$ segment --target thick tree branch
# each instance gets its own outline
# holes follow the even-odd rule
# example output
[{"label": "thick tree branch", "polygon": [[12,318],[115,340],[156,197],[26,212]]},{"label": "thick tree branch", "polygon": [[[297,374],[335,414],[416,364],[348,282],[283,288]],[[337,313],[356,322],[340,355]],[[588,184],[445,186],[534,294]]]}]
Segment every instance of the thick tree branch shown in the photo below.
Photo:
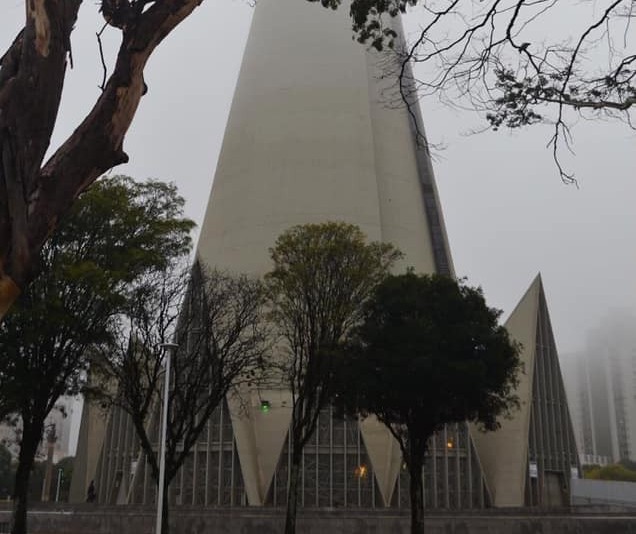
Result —
[{"label": "thick tree branch", "polygon": [[[571,25],[565,25],[556,41],[545,29],[544,20],[561,14],[557,11],[564,8],[555,0],[477,0],[462,2],[455,0],[352,0],[354,27],[362,41],[380,50],[385,46],[396,47],[399,66],[390,65],[388,74],[396,77],[400,97],[414,121],[418,140],[426,140],[417,119],[416,104],[420,97],[434,94],[453,106],[463,108],[467,105],[483,113],[491,128],[496,130],[503,126],[514,128],[546,122],[554,127],[554,134],[549,141],[560,177],[566,182],[575,182],[572,174],[565,171],[559,159],[563,143],[569,149],[568,112],[573,111],[586,117],[617,118],[632,126],[632,115],[636,102],[636,91],[633,46],[634,31],[630,23],[633,16],[633,0],[597,0],[594,12],[575,13]],[[415,4],[420,6],[421,29],[411,43],[402,43],[398,31],[386,33],[381,17],[396,14]],[[425,65],[413,75],[410,64]],[[568,6],[569,11],[578,10],[578,6]]]},{"label": "thick tree branch", "polygon": [[[123,142],[146,88],[143,78],[143,71],[151,54],[164,38],[200,4],[202,0],[157,0],[153,2],[123,2],[103,1],[102,6],[107,23],[122,28],[122,41],[114,69],[93,109],[73,133],[58,149],[42,168],[42,163],[56,121],[70,47],[70,36],[82,0],[34,0],[29,2],[25,28],[2,58],[0,65],[0,191],[0,319],[5,314],[20,290],[32,275],[33,264],[43,244],[76,198],[104,172],[129,160],[123,149]],[[125,14],[122,25],[107,15],[108,8],[116,4],[132,6]]]},{"label": "thick tree branch", "polygon": [[58,2],[38,0],[27,4],[25,26],[0,61],[0,317],[5,313],[29,273],[34,252],[26,236],[29,219],[28,199],[36,187],[41,164],[48,147],[57,116],[65,74],[70,32],[75,22],[81,0]]}]

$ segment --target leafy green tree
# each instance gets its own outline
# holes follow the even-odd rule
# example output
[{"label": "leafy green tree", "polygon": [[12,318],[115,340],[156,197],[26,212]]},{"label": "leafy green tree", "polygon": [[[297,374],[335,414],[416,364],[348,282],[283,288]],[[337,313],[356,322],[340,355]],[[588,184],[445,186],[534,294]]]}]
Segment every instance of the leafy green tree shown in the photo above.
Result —
[{"label": "leafy green tree", "polygon": [[[129,414],[155,483],[159,487],[159,459],[156,444],[159,437],[152,434],[148,423],[158,400],[163,398],[166,356],[161,344],[173,341],[177,346],[170,360],[170,386],[168,394],[168,407],[163,495],[167,495],[169,485],[188,456],[215,409],[221,404],[232,389],[252,380],[263,364],[265,352],[269,349],[268,332],[262,316],[264,289],[261,281],[205,268],[197,261],[191,269],[162,272],[138,294],[121,316],[114,342],[104,346],[100,359],[101,381],[118,385],[110,392],[103,392],[101,399]],[[169,502],[163,499],[162,534],[169,531]]]},{"label": "leafy green tree", "polygon": [[183,217],[184,200],[178,195],[174,185],[153,181],[138,183],[127,177],[116,177],[101,180],[78,200],[58,231],[42,250],[39,259],[38,275],[0,325],[0,370],[0,406],[16,412],[20,420],[20,447],[15,481],[13,534],[25,534],[29,479],[38,446],[42,438],[45,420],[61,395],[75,395],[82,387],[92,348],[111,339],[111,321],[122,309],[149,273],[162,270],[172,258],[186,255],[191,249],[190,232],[195,223]]},{"label": "leafy green tree", "polygon": [[280,366],[283,378],[292,392],[291,457],[285,534],[295,533],[298,487],[302,450],[314,431],[319,413],[329,401],[336,356],[350,331],[361,319],[363,305],[401,254],[391,245],[376,242],[366,243],[365,236],[357,226],[340,222],[295,226],[280,235],[270,252],[275,268],[265,276],[270,296],[271,315],[282,339]]},{"label": "leafy green tree", "polygon": [[482,291],[441,275],[419,275],[409,272],[403,275],[387,277],[379,286],[365,308],[363,323],[355,332],[340,374],[335,402],[351,414],[374,414],[390,431],[399,443],[410,477],[411,533],[423,534],[423,491],[422,472],[429,439],[447,423],[470,421],[479,422],[485,429],[492,430],[498,427],[498,416],[508,413],[519,405],[515,390],[520,367],[519,346],[511,340],[505,328],[497,323],[501,312],[486,305]]}]

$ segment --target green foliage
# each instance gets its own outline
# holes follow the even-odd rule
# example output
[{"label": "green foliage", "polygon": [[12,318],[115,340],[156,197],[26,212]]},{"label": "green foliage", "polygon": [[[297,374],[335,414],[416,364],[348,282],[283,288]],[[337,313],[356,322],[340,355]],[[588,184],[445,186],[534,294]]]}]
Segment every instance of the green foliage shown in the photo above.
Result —
[{"label": "green foliage", "polygon": [[493,130],[498,130],[502,125],[512,129],[541,122],[544,118],[535,111],[536,106],[546,99],[553,99],[558,97],[558,91],[556,87],[558,81],[553,79],[548,84],[548,78],[542,76],[535,80],[531,76],[519,81],[515,72],[510,69],[499,69],[494,72],[497,80],[495,87],[502,91],[502,96],[494,100],[494,109],[485,115]]},{"label": "green foliage", "polygon": [[364,322],[357,330],[345,358],[334,403],[350,413],[373,414],[388,427],[399,443],[410,474],[411,492],[412,533],[423,533],[422,469],[428,442],[431,436],[449,423],[468,421],[478,422],[487,429],[498,428],[497,417],[517,407],[519,402],[515,392],[520,365],[518,345],[511,340],[506,330],[498,324],[500,312],[486,305],[481,289],[473,288],[448,277],[437,275],[417,275],[410,271],[403,275],[387,277],[378,287],[365,309]]},{"label": "green foliage", "polygon": [[0,399],[0,410],[19,410],[35,402],[35,398],[49,397],[37,408],[48,413],[59,396],[66,393],[75,394],[78,390],[91,345],[105,342],[109,337],[109,322],[131,295],[132,289],[151,271],[164,268],[171,257],[187,255],[191,245],[190,231],[195,224],[182,216],[183,201],[173,185],[152,181],[137,183],[126,177],[104,178],[78,199],[56,233],[44,247],[39,263],[39,273],[0,326],[0,343],[5,349],[0,355],[0,383],[3,395]]},{"label": "green foliage", "polygon": [[399,276],[390,276],[380,285],[366,309],[364,324],[358,329],[356,341],[352,348],[354,357],[346,361],[347,383],[356,383],[354,404],[366,413],[374,413],[400,436],[406,437],[406,427],[413,424],[425,429],[430,433],[442,429],[444,424],[468,420],[481,423],[488,431],[498,428],[497,417],[517,407],[518,401],[515,392],[520,365],[519,348],[510,338],[505,328],[497,324],[501,312],[486,305],[481,289],[473,288],[447,277],[438,275],[418,275],[410,272]]},{"label": "green foliage", "polygon": [[[353,28],[359,42],[369,44],[379,51],[386,45],[393,48],[397,35],[394,30],[382,24],[381,15],[387,15],[394,17],[401,13],[406,12],[407,7],[416,5],[419,0],[351,0],[350,11],[353,23]],[[323,6],[336,10],[341,4],[343,0],[309,0],[313,1],[320,1]]]},{"label": "green foliage", "polygon": [[127,177],[103,178],[76,201],[54,235],[42,249],[35,278],[0,324],[0,418],[9,413],[18,414],[21,421],[21,440],[15,487],[16,517],[25,525],[26,503],[34,458],[43,433],[45,419],[61,395],[75,394],[82,388],[90,358],[96,346],[107,344],[112,338],[113,319],[126,307],[128,302],[137,300],[139,293],[152,278],[152,274],[162,270],[175,258],[187,255],[191,246],[190,232],[195,224],[182,215],[184,202],[174,186],[154,181],[138,183]]},{"label": "green foliage", "polygon": [[[11,498],[13,491],[17,465],[10,452],[4,445],[0,444],[0,501],[5,501]],[[65,457],[53,466],[53,478],[51,484],[51,500],[55,498],[56,487],[57,483],[58,469],[62,469],[62,476],[60,490],[60,502],[68,502],[68,497],[69,493],[73,467],[74,457]],[[29,502],[40,502],[46,467],[46,461],[34,462],[31,472],[28,487]]]},{"label": "green foliage", "polygon": [[280,356],[280,370],[292,393],[292,406],[291,436],[292,452],[285,532],[289,534],[295,532],[296,503],[300,461],[302,449],[314,431],[319,413],[329,400],[334,370],[338,355],[351,329],[361,321],[364,304],[401,254],[392,245],[374,242],[366,243],[365,236],[357,226],[340,222],[296,226],[283,233],[270,251],[275,268],[265,276],[270,298],[271,317],[278,328],[286,352]]},{"label": "green foliage", "polygon": [[612,464],[604,466],[594,465],[583,467],[584,478],[587,479],[598,480],[619,481],[636,482],[636,470],[627,467],[621,463],[617,464]]},{"label": "green foliage", "polygon": [[[6,445],[0,444],[0,501],[5,501],[11,498],[14,490],[17,462],[13,457]],[[33,463],[28,488],[29,501],[38,502],[41,500],[42,487],[44,479],[45,466],[46,462],[42,461]]]},{"label": "green foliage", "polygon": [[[103,277],[114,283],[128,283],[147,271],[165,268],[171,258],[187,255],[192,245],[190,233],[194,226],[193,221],[183,217],[184,199],[179,195],[175,185],[153,180],[141,183],[123,175],[101,179],[78,199],[50,241],[48,251],[54,255],[55,265],[59,266],[72,279],[90,277],[89,282],[99,281]],[[49,257],[44,269],[54,264]]]},{"label": "green foliage", "polygon": [[378,242],[366,243],[365,236],[357,226],[341,222],[328,222],[319,224],[308,224],[293,227],[279,237],[270,252],[275,268],[265,276],[270,300],[271,316],[287,346],[288,358],[283,361],[283,370],[294,396],[294,414],[292,424],[300,424],[303,428],[303,440],[307,439],[313,430],[311,424],[316,410],[320,410],[327,400],[330,379],[333,371],[334,357],[350,331],[361,321],[364,304],[401,254],[392,245]]},{"label": "green foliage", "polygon": [[632,471],[636,471],[636,462],[626,458],[619,461],[619,464]]}]

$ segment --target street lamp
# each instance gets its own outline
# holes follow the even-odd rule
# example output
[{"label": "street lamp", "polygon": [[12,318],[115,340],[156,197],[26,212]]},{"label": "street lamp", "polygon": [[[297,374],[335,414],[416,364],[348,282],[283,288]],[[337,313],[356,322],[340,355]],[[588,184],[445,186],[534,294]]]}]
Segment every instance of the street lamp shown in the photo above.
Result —
[{"label": "street lamp", "polygon": [[179,346],[173,343],[161,343],[160,348],[164,351],[165,357],[164,391],[162,407],[162,418],[159,459],[160,463],[160,468],[158,488],[157,503],[156,534],[161,534],[162,522],[162,516],[164,496],[165,464],[165,455],[168,415],[168,405],[171,357],[174,350]]}]

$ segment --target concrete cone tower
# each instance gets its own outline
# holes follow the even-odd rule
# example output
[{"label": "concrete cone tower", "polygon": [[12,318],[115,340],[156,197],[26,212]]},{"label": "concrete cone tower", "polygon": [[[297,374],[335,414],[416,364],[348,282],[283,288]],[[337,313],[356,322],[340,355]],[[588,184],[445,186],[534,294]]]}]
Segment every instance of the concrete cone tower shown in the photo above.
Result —
[{"label": "concrete cone tower", "polygon": [[[282,232],[294,225],[340,220],[358,225],[370,239],[394,243],[406,256],[397,271],[412,266],[417,272],[454,274],[429,156],[416,142],[414,132],[424,130],[415,105],[415,120],[399,102],[393,79],[382,74],[399,63],[394,53],[369,51],[353,40],[347,5],[334,12],[304,0],[258,0],[196,254],[208,266],[260,276],[272,269],[268,250]],[[240,399],[231,396],[212,418],[173,486],[173,503],[210,506],[229,505],[284,505],[287,496],[288,434],[292,406],[290,392],[281,389],[242,391]],[[304,449],[300,506],[363,507],[408,506],[408,482],[398,444],[378,420],[346,421],[335,419],[328,408],[320,415],[315,435]],[[432,441],[424,475],[427,508],[483,507],[489,498],[467,424],[450,426]],[[130,465],[137,448],[114,451],[106,445],[95,475],[99,496],[122,495],[118,480],[131,480],[127,503],[150,503],[154,495],[151,480],[143,459]],[[109,423],[104,443],[121,443],[129,434],[126,425]],[[400,20],[387,21],[401,34]],[[115,502],[115,498],[100,497],[100,502]]]},{"label": "concrete cone tower", "polygon": [[271,269],[268,250],[280,233],[295,224],[341,220],[359,225],[370,239],[390,241],[406,253],[404,264],[423,272],[452,269],[428,153],[416,145],[411,121],[405,108],[396,109],[394,79],[381,81],[382,67],[392,60],[391,53],[370,53],[352,39],[351,23],[345,6],[336,12],[302,0],[262,0],[257,4],[199,242],[198,253],[202,260],[219,267],[261,274]]},{"label": "concrete cone tower", "polygon": [[[428,152],[416,143],[413,123],[405,107],[396,106],[395,78],[380,79],[387,67],[398,63],[392,50],[381,54],[369,51],[352,39],[351,23],[346,6],[335,12],[301,0],[260,0],[257,4],[229,118],[198,247],[198,256],[204,263],[231,271],[262,275],[271,269],[268,251],[279,234],[293,225],[313,222],[344,221],[358,225],[370,239],[394,243],[406,255],[399,271],[410,265],[420,272],[453,272]],[[286,391],[253,392],[247,414],[244,402],[228,401],[249,504],[264,504],[285,440],[291,416],[291,398]],[[366,449],[371,462],[383,502],[389,504],[401,465],[399,447],[382,424],[369,419],[360,427]],[[259,404],[265,394],[271,407],[267,414],[260,413]],[[391,21],[401,34],[400,20]]]}]

